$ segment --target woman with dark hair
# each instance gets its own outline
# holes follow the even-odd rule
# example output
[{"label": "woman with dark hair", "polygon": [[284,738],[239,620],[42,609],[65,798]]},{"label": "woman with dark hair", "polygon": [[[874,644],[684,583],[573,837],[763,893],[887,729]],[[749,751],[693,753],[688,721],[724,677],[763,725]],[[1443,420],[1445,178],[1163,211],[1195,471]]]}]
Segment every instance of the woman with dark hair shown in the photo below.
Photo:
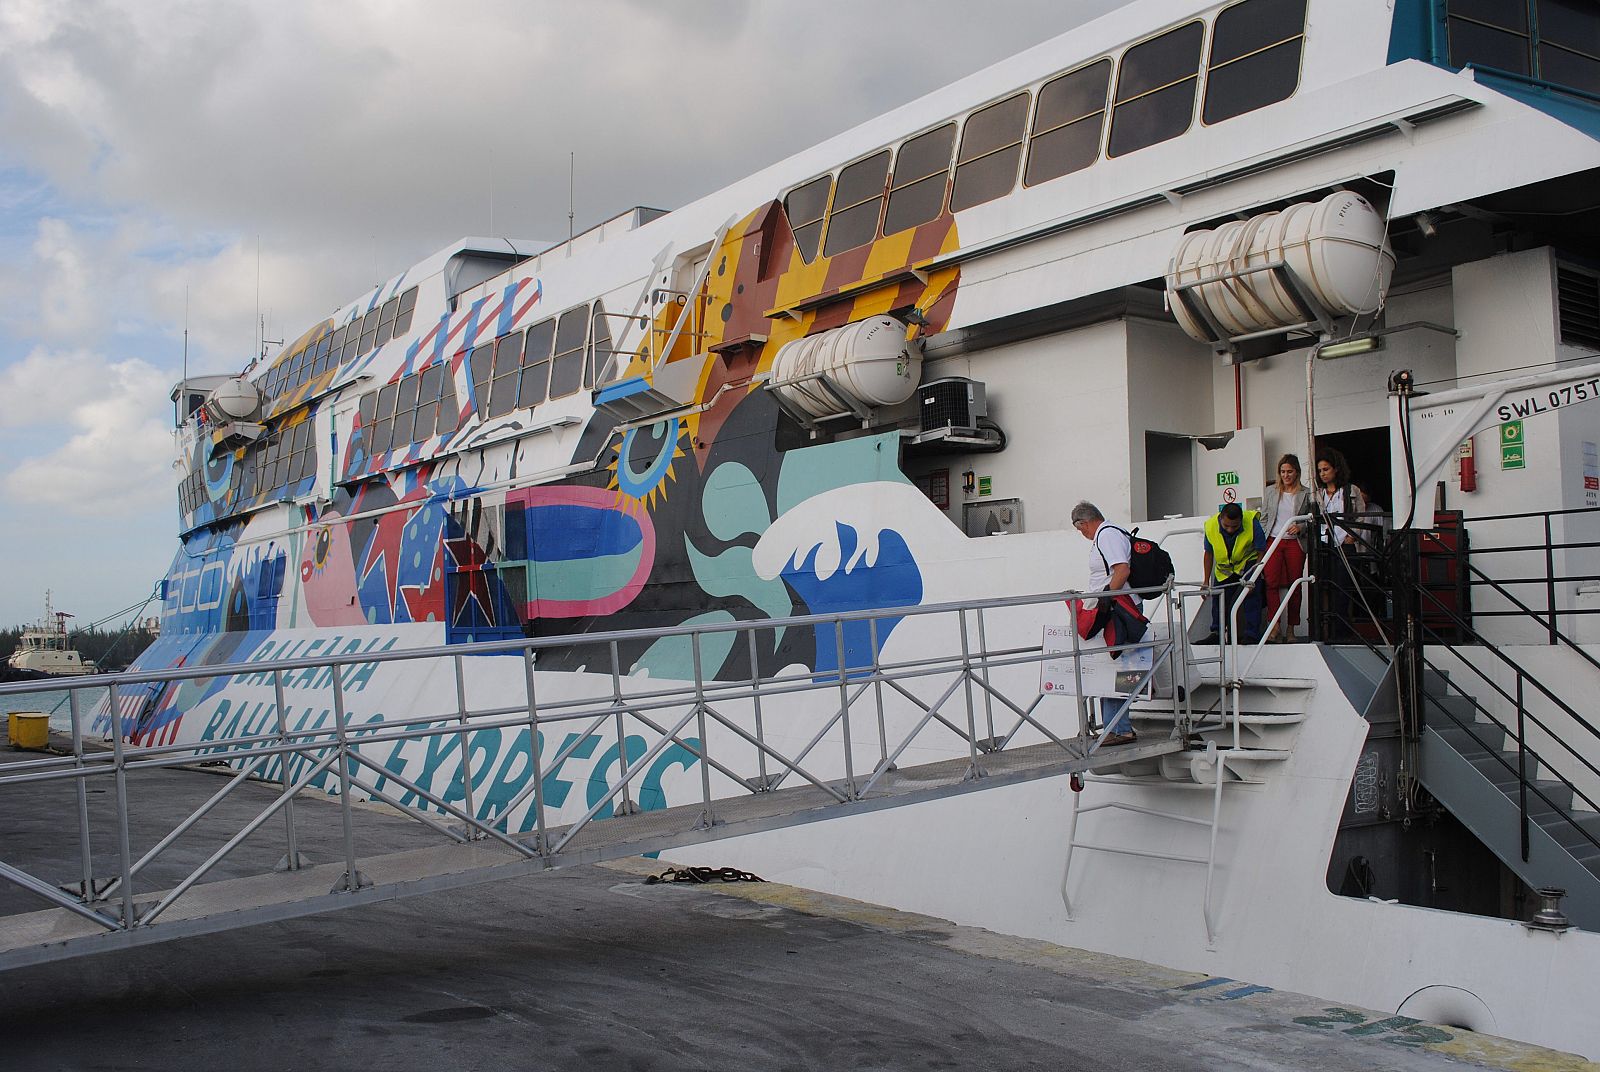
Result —
[{"label": "woman with dark hair", "polygon": [[[1312,527],[1307,523],[1294,523],[1292,519],[1309,513],[1311,492],[1301,481],[1301,467],[1296,455],[1288,453],[1278,460],[1276,482],[1266,488],[1263,497],[1262,523],[1271,549],[1264,571],[1267,617],[1270,622],[1277,613],[1285,593],[1303,573]],[[1291,640],[1299,620],[1300,592],[1294,591],[1283,619],[1274,627],[1270,640],[1281,641]],[[1275,547],[1269,542],[1280,537]]]},{"label": "woman with dark hair", "polygon": [[1350,518],[1367,512],[1367,503],[1360,489],[1351,484],[1348,464],[1341,452],[1331,447],[1324,447],[1318,450],[1316,467],[1317,485],[1316,501],[1322,513],[1320,539],[1325,565],[1321,570],[1327,595],[1323,604],[1331,620],[1327,633],[1328,639],[1351,635],[1350,611],[1355,582],[1347,556],[1355,551],[1355,537],[1346,526]]}]

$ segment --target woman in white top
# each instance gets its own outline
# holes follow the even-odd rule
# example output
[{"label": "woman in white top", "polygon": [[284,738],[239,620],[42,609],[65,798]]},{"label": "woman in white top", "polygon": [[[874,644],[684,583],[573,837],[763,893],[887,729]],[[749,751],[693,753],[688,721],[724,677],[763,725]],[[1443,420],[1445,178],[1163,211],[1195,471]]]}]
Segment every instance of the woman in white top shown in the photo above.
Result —
[{"label": "woman in white top", "polygon": [[[1292,519],[1309,513],[1311,492],[1301,481],[1301,467],[1296,454],[1283,454],[1277,465],[1277,481],[1266,488],[1263,497],[1262,523],[1272,549],[1264,570],[1266,607],[1269,622],[1276,615],[1285,593],[1303,573],[1311,530],[1309,522],[1296,523]],[[1269,637],[1270,641],[1285,641],[1292,638],[1300,617],[1300,593],[1297,589],[1289,598],[1289,606]],[[1281,535],[1274,548],[1272,541]]]},{"label": "woman in white top", "polygon": [[1318,587],[1326,592],[1324,605],[1327,609],[1329,621],[1325,639],[1343,638],[1353,634],[1350,618],[1355,582],[1346,556],[1355,551],[1355,536],[1340,523],[1367,511],[1367,503],[1360,489],[1351,484],[1348,465],[1342,453],[1332,448],[1322,448],[1318,453],[1316,471],[1318,484],[1317,501],[1323,515],[1320,536],[1324,551]]}]

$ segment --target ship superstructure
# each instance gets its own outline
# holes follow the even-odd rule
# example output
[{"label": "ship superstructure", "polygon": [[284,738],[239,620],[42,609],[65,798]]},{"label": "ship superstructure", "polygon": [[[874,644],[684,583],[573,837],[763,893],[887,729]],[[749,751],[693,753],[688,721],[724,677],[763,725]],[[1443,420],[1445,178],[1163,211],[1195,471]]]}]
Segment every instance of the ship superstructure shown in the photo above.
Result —
[{"label": "ship superstructure", "polygon": [[[1067,518],[1077,499],[1169,542],[1184,578],[1199,575],[1198,523],[1224,501],[1257,502],[1280,454],[1338,447],[1371,500],[1373,530],[1421,524],[1387,510],[1399,500],[1463,512],[1479,569],[1507,589],[1478,596],[1471,635],[1540,668],[1557,700],[1592,686],[1593,621],[1600,406],[1566,405],[1517,417],[1513,452],[1476,430],[1476,458],[1418,485],[1395,442],[1417,391],[1439,393],[1594,363],[1600,339],[1600,11],[1569,0],[1238,0],[1141,0],[670,212],[633,208],[564,243],[463,238],[334,312],[262,366],[176,386],[181,546],[167,579],[161,637],[136,665],[148,669],[574,635],[538,657],[538,688],[583,691],[596,679],[745,681],[795,670],[840,675],[934,642],[915,622],[821,624],[699,644],[644,631],[923,605],[1081,588],[1086,550]],[[1420,808],[1413,751],[1427,736],[1415,718],[1387,745],[1375,689],[1339,692],[1364,664],[1307,644],[1282,657],[1268,707],[1298,695],[1322,753],[1296,766],[1294,735],[1269,731],[1236,806],[1241,828],[1270,813],[1293,828],[1294,896],[1344,890],[1492,917],[1518,914],[1527,877],[1462,810]],[[1328,994],[1378,987],[1357,965],[1327,969],[1272,952],[1297,925],[1280,912],[1266,941],[1147,929],[1137,940],[1072,932],[1053,889],[983,906],[922,897],[913,864],[881,866],[923,839],[908,817],[856,823],[859,847],[814,883],[994,926]],[[137,743],[205,742],[257,732],[278,714],[272,681],[235,676],[124,694],[120,713]],[[446,684],[372,663],[348,681],[360,719],[454,703]],[[480,804],[523,802],[528,773],[497,740],[482,744]],[[515,706],[535,688],[531,662],[474,658],[473,689]],[[1600,1042],[1485,998],[1501,1030],[1600,1052]],[[803,880],[817,847],[792,832],[738,850]],[[457,762],[413,742],[387,761],[423,786],[462,780]],[[1130,771],[1103,790],[1142,806],[1183,794],[1168,768]],[[953,824],[975,841],[1021,812],[1060,807],[1059,784]],[[305,726],[329,717],[324,676],[288,679],[289,720]],[[1234,904],[1286,889],[1241,838]],[[696,767],[695,749],[680,741],[649,772],[657,805]],[[1580,826],[1595,790],[1591,741],[1558,809]],[[1128,897],[1159,895],[1166,874],[1111,864],[1097,873]],[[563,743],[563,759],[604,772],[633,745]],[[1556,974],[1599,963],[1578,933]],[[1028,846],[1055,831],[989,841],[1056,867]],[[1005,627],[1024,639],[1049,623],[1034,609]],[[600,645],[577,639],[607,629],[642,633]],[[1372,933],[1405,934],[1411,917],[1393,914]],[[1430,918],[1430,942],[1448,949],[1452,927]],[[1106,838],[1147,836],[1099,816]],[[1380,658],[1390,638],[1356,630]],[[1417,877],[1443,859],[1456,879]]]}]

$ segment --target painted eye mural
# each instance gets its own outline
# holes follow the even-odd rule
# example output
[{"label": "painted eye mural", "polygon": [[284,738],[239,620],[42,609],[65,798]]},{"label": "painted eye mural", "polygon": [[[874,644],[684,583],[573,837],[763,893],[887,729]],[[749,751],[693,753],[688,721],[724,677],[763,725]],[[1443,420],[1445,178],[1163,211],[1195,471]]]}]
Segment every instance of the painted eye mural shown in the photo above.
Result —
[{"label": "painted eye mural", "polygon": [[630,428],[622,435],[616,456],[611,465],[617,489],[624,495],[654,507],[658,493],[664,498],[667,494],[666,483],[673,475],[675,460],[686,453],[679,441],[685,430],[679,418],[674,417],[642,428]]}]

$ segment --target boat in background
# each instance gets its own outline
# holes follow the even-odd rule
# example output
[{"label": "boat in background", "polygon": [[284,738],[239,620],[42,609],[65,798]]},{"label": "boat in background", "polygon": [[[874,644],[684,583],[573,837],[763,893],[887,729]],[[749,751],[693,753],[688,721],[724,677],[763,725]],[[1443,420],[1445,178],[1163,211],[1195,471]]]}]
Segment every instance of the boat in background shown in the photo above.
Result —
[{"label": "boat in background", "polygon": [[67,619],[73,617],[70,613],[53,610],[47,589],[44,616],[33,628],[23,630],[16,649],[7,659],[7,680],[19,680],[34,677],[80,676],[92,673],[97,669],[92,661],[84,659],[72,646],[66,624]]}]

